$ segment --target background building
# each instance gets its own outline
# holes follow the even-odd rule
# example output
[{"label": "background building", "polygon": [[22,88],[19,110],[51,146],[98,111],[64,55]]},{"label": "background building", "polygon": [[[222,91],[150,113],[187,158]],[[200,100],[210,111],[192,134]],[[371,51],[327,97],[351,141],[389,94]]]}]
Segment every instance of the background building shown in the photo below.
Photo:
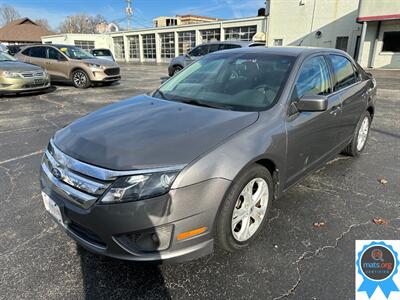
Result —
[{"label": "background building", "polygon": [[[276,46],[311,46],[336,48],[344,50],[357,59],[363,67],[386,68],[400,68],[400,0],[269,0],[267,4],[266,15],[237,19],[216,21],[206,17],[192,16],[163,17],[157,18],[157,27],[116,32],[112,32],[100,35],[83,35],[65,34],[42,37],[42,41],[46,43],[56,43],[75,44],[88,49],[96,47],[106,47],[112,49],[118,61],[135,62],[167,62],[176,56],[181,55],[189,51],[197,45],[213,41],[236,40],[263,40],[269,47]],[[181,23],[183,19],[187,24]]]},{"label": "background building", "polygon": [[357,21],[363,25],[361,41],[362,46],[359,55],[359,62],[364,66],[372,68],[400,68],[400,0],[361,0]]},{"label": "background building", "polygon": [[41,37],[50,35],[54,33],[36,23],[28,18],[23,18],[11,22],[6,25],[0,29],[0,42],[6,44],[18,44],[41,43],[42,41]]},{"label": "background building", "polygon": [[201,23],[205,23],[217,21],[222,21],[223,19],[208,17],[204,16],[190,15],[178,15],[174,17],[172,17],[160,16],[153,20],[154,26],[155,27],[163,27],[170,26],[185,25]]}]

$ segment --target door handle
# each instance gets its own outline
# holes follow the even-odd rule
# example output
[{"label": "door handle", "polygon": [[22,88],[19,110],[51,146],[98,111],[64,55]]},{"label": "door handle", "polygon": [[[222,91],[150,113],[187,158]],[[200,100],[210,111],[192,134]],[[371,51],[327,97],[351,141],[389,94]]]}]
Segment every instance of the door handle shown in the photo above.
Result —
[{"label": "door handle", "polygon": [[341,107],[339,106],[333,106],[331,109],[330,114],[334,116],[336,116],[339,111],[340,113]]}]

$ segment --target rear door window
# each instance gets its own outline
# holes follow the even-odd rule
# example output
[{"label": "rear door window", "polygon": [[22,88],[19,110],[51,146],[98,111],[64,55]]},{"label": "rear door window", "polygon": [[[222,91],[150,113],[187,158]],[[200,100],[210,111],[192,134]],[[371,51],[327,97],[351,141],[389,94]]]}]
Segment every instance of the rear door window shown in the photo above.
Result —
[{"label": "rear door window", "polygon": [[219,50],[220,46],[219,44],[210,44],[209,51],[209,53],[211,53],[215,52]]},{"label": "rear door window", "polygon": [[300,73],[295,86],[294,94],[292,98],[295,100],[299,99],[304,96],[323,95],[328,95],[330,92],[330,78],[328,66],[323,56],[317,56],[309,59],[301,66]]},{"label": "rear door window", "polygon": [[46,48],[44,47],[32,47],[29,52],[29,56],[37,58],[46,58]]},{"label": "rear door window", "polygon": [[334,91],[338,91],[351,85],[357,82],[357,76],[354,70],[353,64],[344,56],[331,54],[329,57],[331,61],[336,80],[335,79]]},{"label": "rear door window", "polygon": [[241,46],[240,45],[232,44],[221,44],[219,51],[220,50],[225,50],[230,49],[241,48]]}]

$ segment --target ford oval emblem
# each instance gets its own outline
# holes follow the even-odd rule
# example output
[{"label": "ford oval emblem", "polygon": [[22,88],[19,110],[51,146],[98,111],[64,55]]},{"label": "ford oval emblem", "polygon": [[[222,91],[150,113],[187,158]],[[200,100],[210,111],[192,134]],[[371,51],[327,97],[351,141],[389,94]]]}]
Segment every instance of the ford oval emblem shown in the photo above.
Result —
[{"label": "ford oval emblem", "polygon": [[62,177],[62,172],[57,168],[52,168],[51,173],[54,174],[52,175],[58,179],[61,179]]}]

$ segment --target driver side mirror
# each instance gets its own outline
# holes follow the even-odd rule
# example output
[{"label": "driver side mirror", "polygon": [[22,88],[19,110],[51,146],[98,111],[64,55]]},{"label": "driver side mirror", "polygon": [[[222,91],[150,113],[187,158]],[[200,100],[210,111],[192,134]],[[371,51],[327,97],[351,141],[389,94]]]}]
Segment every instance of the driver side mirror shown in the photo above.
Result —
[{"label": "driver side mirror", "polygon": [[318,95],[305,95],[296,102],[295,101],[295,105],[298,111],[302,112],[303,111],[313,112],[318,111],[324,111],[327,109],[328,105],[328,100],[326,96]]}]

